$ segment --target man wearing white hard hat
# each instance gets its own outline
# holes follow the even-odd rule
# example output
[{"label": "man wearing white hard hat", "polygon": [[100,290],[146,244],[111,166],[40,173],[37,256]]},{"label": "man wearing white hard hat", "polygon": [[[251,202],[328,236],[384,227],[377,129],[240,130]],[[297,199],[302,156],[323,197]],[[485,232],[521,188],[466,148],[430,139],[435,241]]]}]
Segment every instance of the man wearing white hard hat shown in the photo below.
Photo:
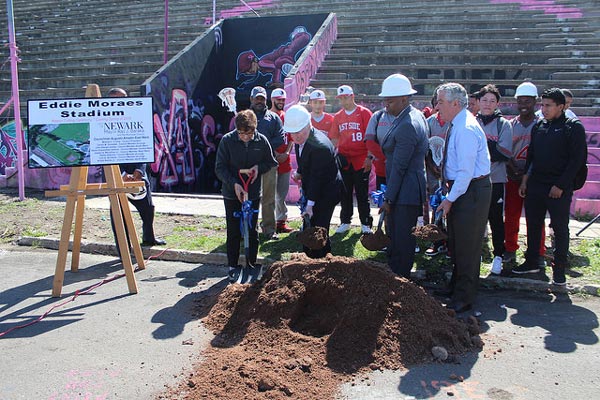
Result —
[{"label": "man wearing white hard hat", "polygon": [[335,114],[329,136],[337,150],[342,164],[342,176],[344,183],[344,191],[341,203],[340,224],[335,233],[344,233],[350,230],[350,225],[354,210],[353,203],[353,194],[355,192],[361,226],[362,233],[371,233],[372,218],[370,214],[368,187],[372,164],[372,159],[368,157],[368,152],[365,141],[366,131],[372,112],[365,107],[356,104],[352,87],[344,85],[337,88],[337,97],[342,108]]},{"label": "man wearing white hard hat", "polygon": [[327,135],[331,128],[333,121],[333,115],[330,114],[324,111],[326,103],[326,98],[325,93],[321,90],[315,90],[310,93],[309,99],[309,103],[311,111],[311,123],[314,128],[326,133]]},{"label": "man wearing white hard hat", "polygon": [[[505,203],[504,207],[505,219],[505,252],[503,258],[504,263],[516,263],[516,251],[519,247],[518,240],[519,229],[524,200],[519,194],[519,187],[524,174],[528,148],[530,143],[532,127],[543,117],[535,115],[535,109],[538,97],[537,87],[532,82],[524,82],[516,88],[515,96],[518,115],[510,121],[513,131],[512,157],[507,164],[507,170],[508,180],[505,187]],[[546,249],[544,245],[545,239],[545,231],[543,228],[538,264],[543,264]]]},{"label": "man wearing white hard hat", "polygon": [[[307,202],[305,212],[310,218],[311,226],[325,228],[329,231],[330,223],[336,204],[340,201],[342,184],[342,179],[336,162],[335,149],[332,143],[324,133],[312,127],[310,113],[302,105],[294,105],[287,110],[284,130],[292,135],[295,145],[296,157],[298,168],[294,175],[294,179],[301,181],[301,188]],[[325,248],[318,250],[311,250],[304,246],[304,251],[309,257],[320,258],[331,252],[331,244],[328,238]]]},{"label": "man wearing white hard hat", "polygon": [[[278,162],[275,195],[275,207],[276,233],[288,233],[294,230],[287,225],[288,210],[285,201],[289,191],[289,180],[291,168],[291,163],[289,155],[293,145],[290,135],[286,133],[284,136],[284,143],[279,146],[275,151],[275,155]],[[285,113],[284,108],[287,96],[285,90],[280,88],[276,88],[271,93],[271,111],[279,116],[283,123],[285,119]]]},{"label": "man wearing white hard hat", "polygon": [[411,96],[416,93],[407,77],[401,74],[393,74],[385,79],[379,96],[383,98],[386,112],[394,118],[389,130],[379,141],[386,160],[386,183],[385,200],[379,212],[386,212],[388,224],[386,228],[391,240],[387,252],[388,266],[398,275],[408,279],[414,263],[416,239],[410,232],[417,222],[418,216],[422,215],[423,205],[426,201],[425,157],[429,148],[427,123],[422,112],[410,104]]}]

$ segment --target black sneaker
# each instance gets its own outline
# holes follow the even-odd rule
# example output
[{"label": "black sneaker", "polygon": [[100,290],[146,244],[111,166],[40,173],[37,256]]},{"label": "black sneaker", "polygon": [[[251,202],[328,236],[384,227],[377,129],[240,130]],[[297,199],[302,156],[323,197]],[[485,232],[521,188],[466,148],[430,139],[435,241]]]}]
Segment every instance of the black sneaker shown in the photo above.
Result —
[{"label": "black sneaker", "polygon": [[561,267],[553,266],[553,277],[552,284],[559,286],[565,286],[566,284],[565,268]]},{"label": "black sneaker", "polygon": [[544,270],[546,266],[546,261],[544,256],[539,256],[537,260],[537,266],[542,270]]},{"label": "black sneaker", "polygon": [[503,259],[502,262],[505,263],[511,263],[516,262],[516,252],[506,251],[505,251],[503,255]]},{"label": "black sneaker", "polygon": [[540,269],[538,265],[530,265],[527,261],[512,269],[512,272],[516,274],[525,274],[536,273],[540,271]]}]

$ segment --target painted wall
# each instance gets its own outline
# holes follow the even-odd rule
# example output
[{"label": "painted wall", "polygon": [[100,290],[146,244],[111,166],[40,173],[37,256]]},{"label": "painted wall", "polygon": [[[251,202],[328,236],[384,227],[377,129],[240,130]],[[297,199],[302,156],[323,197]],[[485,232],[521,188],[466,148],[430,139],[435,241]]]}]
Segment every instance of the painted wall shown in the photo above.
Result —
[{"label": "painted wall", "polygon": [[[219,193],[220,183],[214,173],[216,151],[220,138],[233,128],[233,113],[227,110],[217,93],[226,86],[236,89],[237,110],[248,109],[251,88],[258,85],[265,87],[269,93],[273,88],[286,86],[296,98],[304,89],[331,47],[337,33],[335,25],[322,29],[325,20],[332,21],[328,14],[299,16],[248,18],[221,21],[188,46],[142,85],[142,95],[152,96],[154,100],[155,162],[150,167],[154,190],[160,192],[195,193]],[[314,44],[317,38],[327,41],[323,44]],[[294,78],[300,70],[302,79]],[[300,60],[301,67],[293,66]]]}]

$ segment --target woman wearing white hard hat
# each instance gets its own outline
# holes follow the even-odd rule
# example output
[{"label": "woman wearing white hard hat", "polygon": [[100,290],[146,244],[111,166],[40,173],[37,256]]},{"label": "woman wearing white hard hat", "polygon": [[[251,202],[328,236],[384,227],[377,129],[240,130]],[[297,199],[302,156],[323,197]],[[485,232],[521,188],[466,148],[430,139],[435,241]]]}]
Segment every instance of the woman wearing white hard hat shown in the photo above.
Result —
[{"label": "woman wearing white hard hat", "polygon": [[[294,105],[287,110],[284,125],[284,130],[292,135],[295,145],[296,157],[298,168],[293,174],[295,180],[301,181],[301,188],[306,201],[305,213],[310,217],[311,227],[323,227],[329,230],[331,220],[336,204],[340,201],[342,184],[341,176],[336,162],[334,146],[324,133],[311,127],[311,114],[302,105]],[[309,257],[320,258],[331,252],[331,244],[328,238],[325,248],[318,250],[311,250],[304,246],[304,251]]]}]

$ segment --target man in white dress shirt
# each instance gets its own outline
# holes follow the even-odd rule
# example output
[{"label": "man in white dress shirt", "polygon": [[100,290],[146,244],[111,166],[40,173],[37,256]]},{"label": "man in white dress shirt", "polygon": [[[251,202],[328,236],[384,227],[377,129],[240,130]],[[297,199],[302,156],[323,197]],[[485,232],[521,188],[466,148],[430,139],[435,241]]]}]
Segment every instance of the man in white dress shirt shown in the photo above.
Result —
[{"label": "man in white dress shirt", "polygon": [[446,307],[459,313],[471,309],[476,297],[478,287],[483,236],[491,199],[490,158],[485,134],[476,119],[467,109],[468,95],[464,87],[457,83],[442,84],[437,90],[439,114],[442,120],[447,121],[449,125],[442,167],[443,181],[449,191],[438,209],[446,216],[449,236],[449,248],[454,268],[450,288],[451,300]]}]

